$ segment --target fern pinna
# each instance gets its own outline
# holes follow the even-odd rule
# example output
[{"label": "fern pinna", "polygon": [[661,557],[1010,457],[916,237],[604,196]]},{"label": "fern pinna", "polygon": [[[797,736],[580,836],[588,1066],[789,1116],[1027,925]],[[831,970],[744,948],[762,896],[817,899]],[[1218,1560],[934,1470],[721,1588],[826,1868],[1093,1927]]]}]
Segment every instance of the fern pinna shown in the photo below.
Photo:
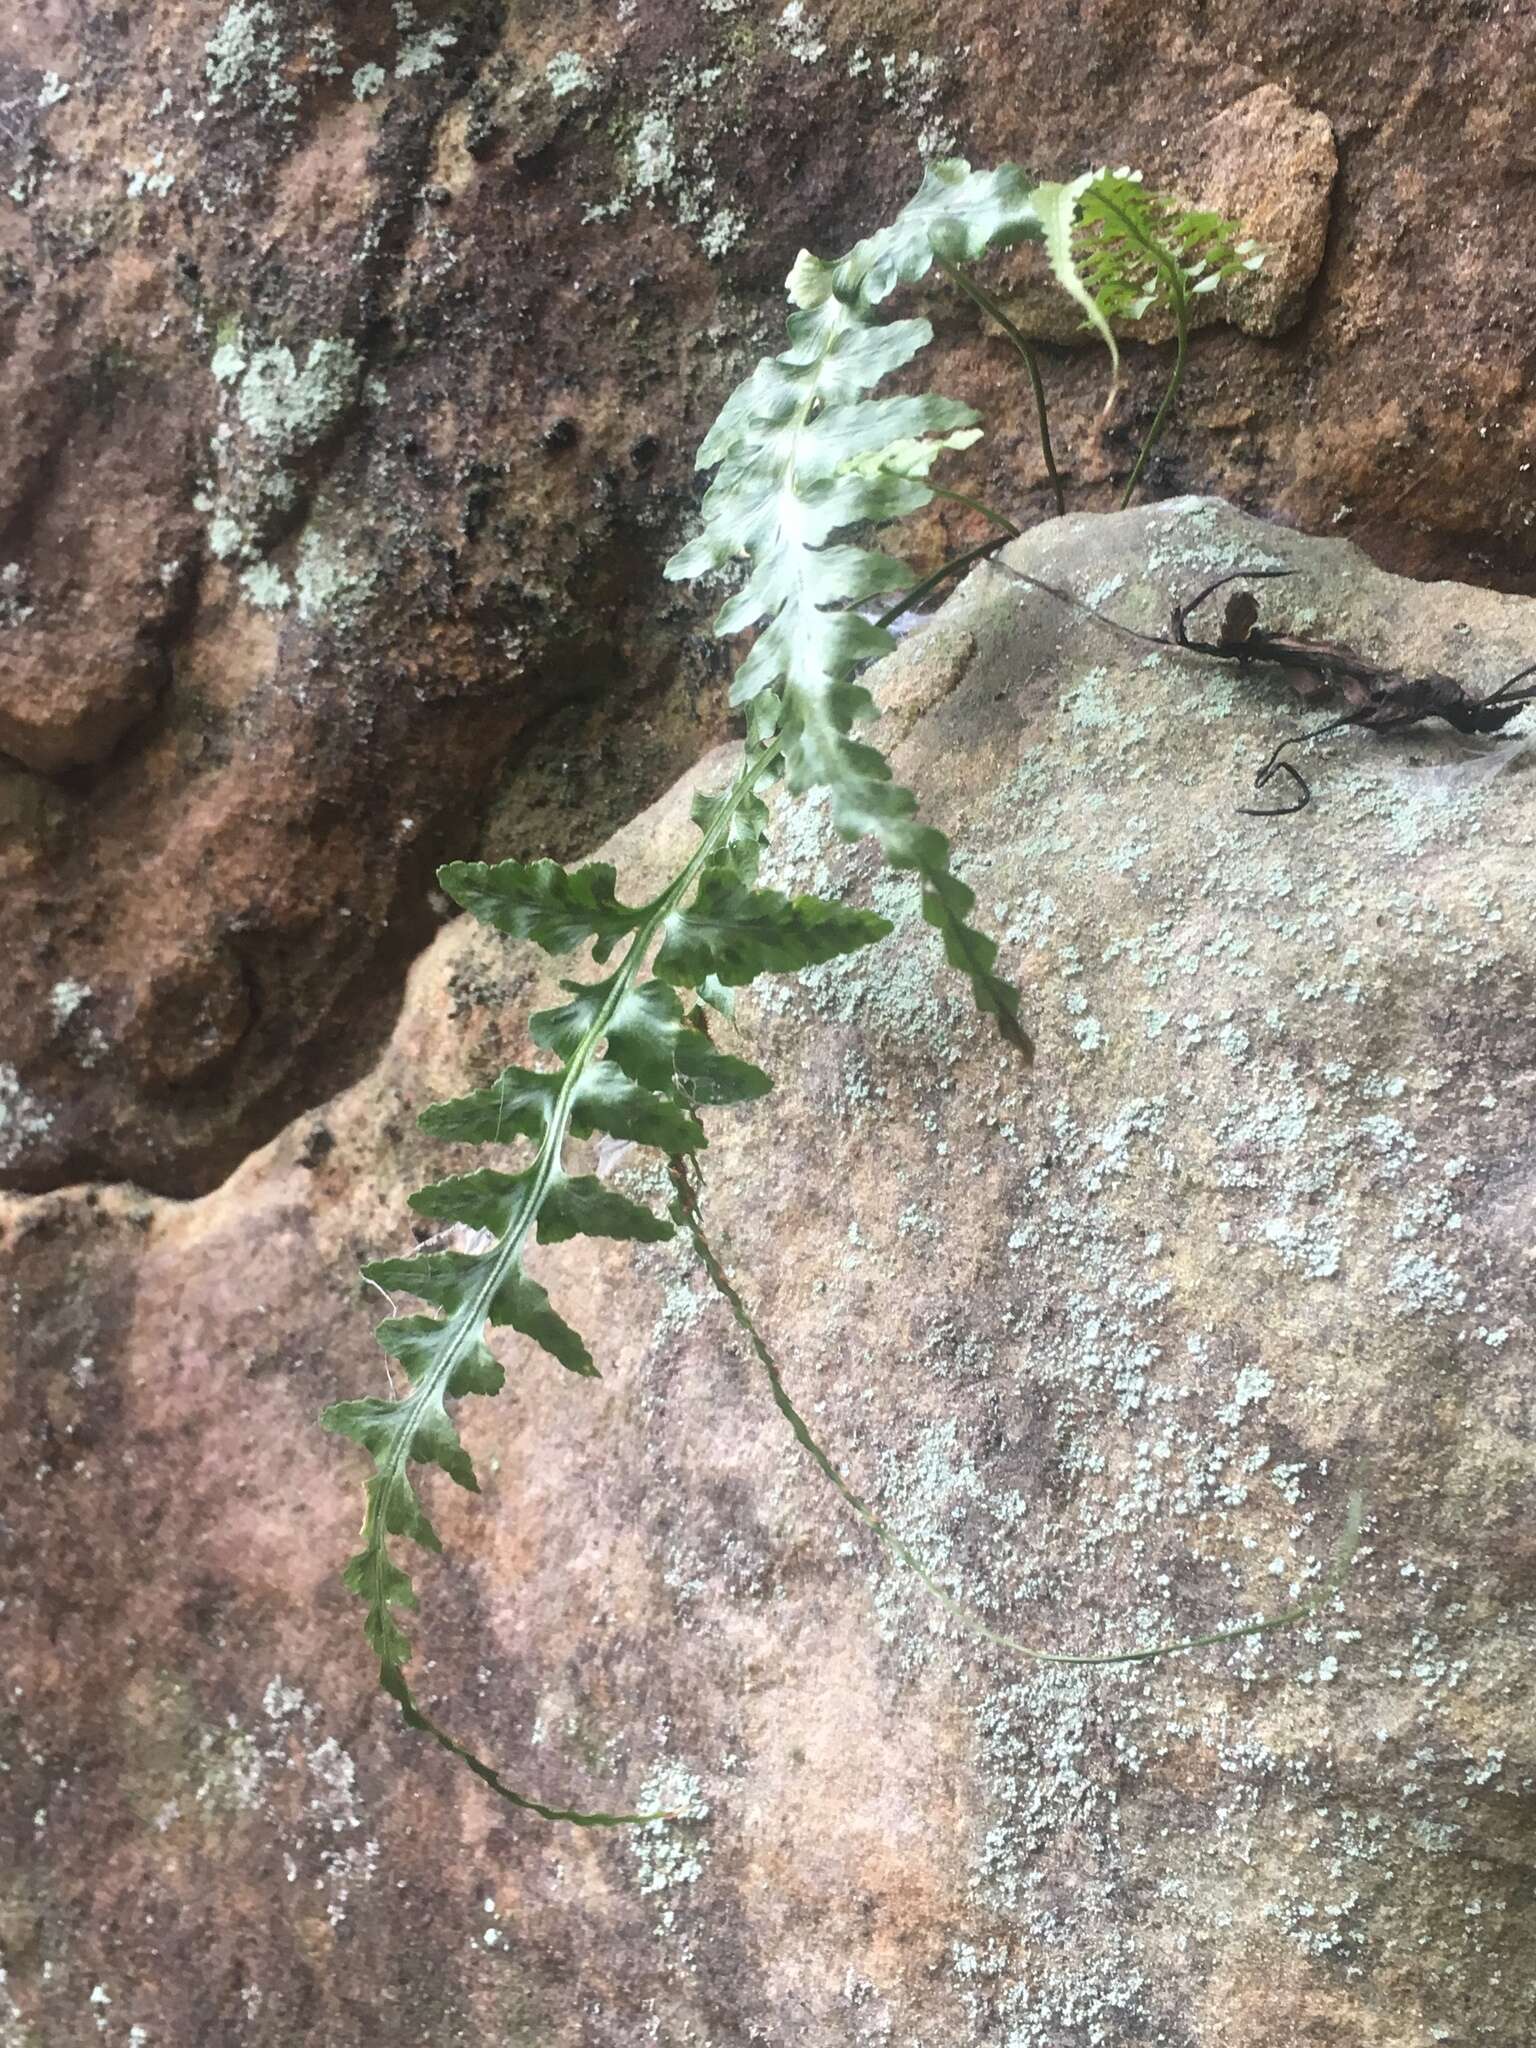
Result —
[{"label": "fern pinna", "polygon": [[[997,944],[972,922],[974,895],[953,871],[945,835],[919,820],[915,795],[895,782],[880,750],[854,732],[877,708],[857,672],[893,644],[887,626],[853,607],[913,583],[913,571],[882,549],[837,541],[848,527],[874,528],[928,504],[935,456],[977,439],[975,412],[948,397],[868,395],[933,338],[925,318],[881,319],[889,295],[939,264],[952,275],[993,248],[1044,238],[1055,269],[1106,333],[1111,316],[1133,316],[1134,265],[1117,266],[1094,207],[1125,182],[1120,173],[1039,189],[1012,165],[981,173],[958,161],[935,164],[898,218],[835,262],[802,253],[789,276],[788,347],[759,365],[730,396],[697,456],[716,476],[704,499],[702,531],[666,567],[674,580],[746,565],[746,579],[714,621],[720,635],[760,629],[730,692],[748,716],[745,761],[728,789],[696,804],[699,842],[685,867],[649,902],[625,904],[612,867],[595,863],[567,873],[551,861],[451,864],[439,876],[450,897],[496,931],[562,956],[590,946],[595,978],[563,983],[570,1001],[532,1017],[530,1033],[551,1064],[506,1069],[487,1087],[424,1112],[423,1128],[450,1141],[527,1147],[522,1162],[442,1180],[410,1198],[421,1215],[490,1235],[489,1248],[386,1259],[364,1269],[376,1287],[423,1302],[433,1312],[389,1317],[377,1334],[410,1383],[402,1397],[341,1401],[323,1420],[372,1454],[360,1548],[346,1569],[382,1679],[412,1725],[430,1734],[514,1803],[549,1817],[605,1825],[644,1817],[554,1809],[517,1793],[420,1711],[405,1675],[411,1647],[399,1616],[418,1604],[396,1542],[439,1548],[411,1469],[433,1464],[466,1489],[477,1485],[448,1404],[502,1387],[504,1370],[484,1340],[488,1323],[521,1332],[578,1377],[597,1371],[587,1348],[524,1266],[529,1246],[585,1235],[653,1242],[671,1235],[675,1223],[565,1163],[567,1141],[598,1133],[648,1146],[681,1163],[706,1146],[699,1111],[761,1097],[773,1084],[758,1067],[714,1049],[693,996],[727,1009],[732,991],[766,972],[792,972],[874,943],[891,928],[872,912],[756,886],[758,853],[770,820],[761,792],[781,780],[795,793],[824,787],[843,837],[875,839],[889,864],[919,877],[925,916],[982,1010],[1020,1055],[1030,1055],[1016,987],[996,970]],[[1192,246],[1173,207],[1158,219],[1172,269],[1187,282]],[[696,1233],[697,1210],[680,1203],[673,1215]],[[1235,232],[1218,222],[1215,241],[1235,247]]]}]

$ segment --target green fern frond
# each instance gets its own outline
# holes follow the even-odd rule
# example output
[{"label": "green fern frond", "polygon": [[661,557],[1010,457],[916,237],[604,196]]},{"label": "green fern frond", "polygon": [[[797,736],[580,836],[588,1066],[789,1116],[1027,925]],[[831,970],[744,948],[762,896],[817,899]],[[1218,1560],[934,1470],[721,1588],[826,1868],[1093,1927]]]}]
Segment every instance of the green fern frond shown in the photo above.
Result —
[{"label": "green fern frond", "polygon": [[1118,383],[1120,362],[1117,338],[1106,314],[1078,270],[1075,246],[1080,200],[1095,176],[1091,171],[1067,182],[1045,182],[1035,188],[1034,201],[1042,224],[1044,244],[1050,268],[1059,285],[1082,310],[1085,324],[1097,331],[1109,352],[1112,367],[1111,396]]},{"label": "green fern frond", "polygon": [[854,672],[894,644],[888,631],[851,608],[864,598],[911,583],[908,566],[881,552],[831,543],[833,535],[854,524],[878,524],[918,509],[935,495],[925,476],[937,452],[974,439],[976,416],[969,407],[932,395],[878,399],[866,395],[933,338],[926,319],[877,322],[877,307],[898,285],[922,278],[938,259],[969,262],[990,248],[1040,235],[1040,225],[1024,175],[1011,165],[982,174],[955,160],[931,166],[916,196],[891,225],[830,263],[802,251],[789,276],[789,348],[761,363],[728,400],[699,450],[699,465],[719,470],[703,504],[704,530],[666,566],[669,578],[686,578],[745,560],[748,579],[714,621],[721,635],[759,626],[755,646],[735,674],[732,701],[752,707],[758,731],[775,731],[791,790],[829,789],[836,827],[845,838],[875,837],[892,867],[919,875],[925,917],[940,933],[948,961],[967,976],[978,1006],[1017,1050],[1029,1055],[1016,989],[995,971],[996,942],[969,923],[975,896],[951,869],[947,838],[918,819],[916,797],[895,782],[880,750],[853,737],[854,726],[875,716],[875,705]]},{"label": "green fern frond", "polygon": [[[623,903],[612,866],[595,862],[569,873],[550,861],[452,864],[439,872],[443,889],[486,926],[560,956],[589,947],[595,976],[561,983],[567,1000],[529,1020],[544,1066],[509,1066],[487,1085],[422,1113],[422,1128],[452,1143],[522,1148],[522,1158],[439,1179],[410,1198],[416,1212],[477,1234],[478,1246],[377,1261],[365,1270],[373,1286],[424,1305],[379,1325],[379,1343],[405,1375],[406,1392],[336,1403],[322,1420],[371,1454],[360,1549],[345,1569],[383,1685],[407,1719],[514,1804],[548,1817],[604,1827],[657,1817],[551,1807],[518,1793],[421,1710],[406,1678],[416,1591],[396,1552],[401,1541],[440,1548],[415,1486],[426,1465],[473,1492],[478,1482],[450,1409],[468,1394],[495,1395],[506,1375],[484,1338],[488,1325],[524,1334],[575,1376],[595,1376],[592,1354],[524,1265],[528,1247],[586,1236],[652,1243],[672,1235],[675,1223],[567,1164],[566,1143],[599,1134],[656,1148],[672,1161],[684,1221],[719,1286],[680,1162],[706,1146],[700,1109],[751,1101],[770,1090],[769,1075],[710,1043],[700,1002],[729,1014],[734,990],[766,972],[794,971],[863,948],[891,930],[873,913],[759,886],[759,853],[770,821],[760,791],[781,776],[795,792],[826,787],[840,834],[876,839],[891,867],[919,876],[924,914],[1006,1040],[1028,1057],[1017,989],[996,971],[997,944],[971,922],[974,894],[951,869],[949,845],[857,727],[876,712],[858,669],[893,645],[886,623],[854,609],[864,600],[909,586],[913,572],[881,549],[837,538],[915,511],[943,492],[1011,529],[1010,521],[929,480],[935,461],[979,437],[972,409],[936,395],[871,396],[933,338],[926,319],[880,319],[887,297],[939,265],[985,307],[993,303],[957,269],[993,248],[1043,236],[1055,272],[1115,352],[1114,323],[1166,302],[1179,325],[1181,369],[1190,299],[1257,258],[1232,225],[1145,193],[1131,173],[1090,173],[1068,185],[1031,188],[1014,166],[979,173],[957,160],[934,165],[897,219],[831,263],[802,252],[789,277],[788,344],[733,391],[699,450],[699,466],[714,469],[699,535],[666,566],[673,579],[745,565],[745,579],[714,621],[721,635],[759,629],[731,691],[748,716],[748,756],[728,790],[694,804],[700,842],[678,874],[649,902]],[[793,1428],[847,1501],[893,1544],[804,1429],[739,1298],[726,1288]],[[1167,410],[1166,398],[1130,487]]]},{"label": "green fern frond", "polygon": [[1068,182],[1037,185],[1033,198],[1042,222],[1047,257],[1056,280],[1083,311],[1085,322],[1099,334],[1111,355],[1114,381],[1118,379],[1119,355],[1114,323],[1137,321],[1154,307],[1170,315],[1185,334],[1193,298],[1215,290],[1226,278],[1261,267],[1264,254],[1239,225],[1210,210],[1187,208],[1175,199],[1146,190],[1140,173],[1123,168],[1092,170]]},{"label": "green fern frond", "polygon": [[1095,301],[1109,319],[1140,319],[1154,304],[1172,312],[1180,302],[1215,290],[1226,278],[1261,267],[1264,254],[1238,224],[1211,210],[1185,207],[1175,199],[1146,190],[1140,173],[1124,168],[1096,172],[1079,199],[1076,249],[1078,266]]},{"label": "green fern frond", "polygon": [[1140,173],[1125,168],[1088,172],[1067,183],[1038,186],[1035,195],[1052,272],[1105,343],[1111,357],[1111,381],[1106,410],[1118,388],[1120,361],[1114,322],[1134,322],[1156,307],[1173,319],[1177,355],[1169,382],[1125,486],[1121,506],[1128,506],[1167,421],[1185,370],[1194,300],[1236,274],[1261,267],[1265,255],[1239,225],[1210,210],[1187,208],[1175,199],[1145,190]]},{"label": "green fern frond", "polygon": [[[392,1549],[399,1538],[436,1552],[440,1541],[415,1491],[414,1469],[433,1464],[464,1489],[478,1491],[474,1470],[449,1410],[463,1396],[499,1392],[505,1371],[484,1340],[486,1325],[515,1329],[579,1377],[598,1372],[587,1346],[523,1265],[526,1247],[586,1235],[651,1243],[672,1236],[673,1224],[594,1178],[565,1171],[566,1140],[602,1134],[678,1154],[707,1144],[696,1107],[749,1101],[769,1090],[770,1078],[751,1063],[719,1052],[687,1016],[676,987],[742,986],[761,971],[793,971],[872,943],[892,928],[875,914],[753,887],[764,810],[755,788],[775,769],[774,753],[756,750],[727,792],[696,807],[702,841],[679,875],[652,902],[630,909],[617,901],[613,870],[598,863],[568,874],[552,863],[455,864],[440,871],[442,887],[483,923],[559,955],[590,944],[595,962],[606,962],[622,939],[628,941],[616,967],[600,980],[562,984],[572,1000],[531,1019],[533,1041],[562,1063],[546,1070],[509,1066],[488,1086],[422,1112],[421,1127],[453,1143],[531,1146],[531,1157],[515,1171],[494,1165],[434,1183],[410,1198],[418,1213],[490,1236],[479,1251],[435,1251],[373,1263],[364,1276],[388,1295],[408,1295],[437,1313],[389,1317],[377,1330],[382,1349],[404,1370],[408,1392],[335,1403],[321,1420],[371,1453],[361,1547],[345,1569],[345,1585],[363,1601],[365,1637],[379,1661],[381,1685],[399,1702],[407,1720],[471,1766],[503,1796],[538,1813],[592,1825],[625,1824],[647,1816],[585,1814],[523,1798],[422,1712],[404,1676],[412,1647],[400,1617],[417,1609],[416,1589]],[[640,978],[654,951],[654,978]]]}]

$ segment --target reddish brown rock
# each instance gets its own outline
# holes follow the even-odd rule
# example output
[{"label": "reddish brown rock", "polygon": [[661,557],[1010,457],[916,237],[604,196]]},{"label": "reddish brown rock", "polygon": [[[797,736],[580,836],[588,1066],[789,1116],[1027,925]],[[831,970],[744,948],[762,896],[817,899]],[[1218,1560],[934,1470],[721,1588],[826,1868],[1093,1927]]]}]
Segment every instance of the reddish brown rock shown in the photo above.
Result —
[{"label": "reddish brown rock", "polygon": [[[12,11],[0,32],[0,810],[5,823],[0,1060],[40,1109],[2,1173],[30,1188],[119,1175],[177,1194],[211,1185],[285,1118],[358,1071],[387,1030],[405,965],[428,933],[431,868],[448,853],[568,850],[609,828],[722,730],[719,651],[696,634],[705,606],[657,577],[697,498],[691,455],[723,392],[778,331],[780,283],[799,244],[844,247],[911,189],[921,152],[1017,159],[1046,174],[1118,160],[1246,210],[1277,254],[1239,319],[1200,336],[1182,417],[1149,481],[1154,493],[1206,485],[1316,531],[1341,526],[1394,566],[1524,584],[1530,539],[1530,140],[1520,13],[1348,8],[1035,6],[835,0],[789,8],[663,0],[637,8],[367,3],[338,11],[306,0],[165,0],[126,10],[61,1]],[[937,292],[935,382],[981,399],[994,429],[973,470],[984,492],[1028,518],[1046,505],[1026,400],[1007,349]],[[1116,419],[1101,429],[1102,362],[1073,343],[1046,364],[1074,503],[1111,504],[1158,396],[1167,357],[1133,346]],[[913,532],[922,561],[972,535],[960,513]],[[168,1006],[153,993],[170,970],[184,993]]]},{"label": "reddish brown rock", "polygon": [[[605,1377],[579,1381],[504,1331],[505,1393],[461,1404],[483,1494],[423,1480],[446,1556],[420,1559],[419,1686],[445,1719],[543,1797],[666,1806],[676,1817],[638,1834],[584,1834],[515,1816],[378,1701],[340,1562],[354,1542],[365,1459],[315,1426],[322,1402],[386,1389],[358,1262],[413,1242],[406,1191],[456,1164],[413,1126],[419,1108],[528,1055],[525,1018],[569,969],[459,919],[420,959],[375,1069],[191,1203],[88,1188],[4,1203],[0,1562],[7,1685],[0,1717],[0,2039],[23,2048],[214,2042],[234,2048],[944,2043],[944,2048],[1416,2048],[1532,2039],[1533,1489],[1530,1109],[1536,1089],[1536,788],[1528,742],[1478,750],[1444,731],[1340,735],[1312,750],[1313,809],[1287,821],[1239,816],[1255,768],[1300,719],[1284,680],[1147,647],[986,569],[871,682],[897,712],[895,766],[953,838],[1039,1041],[1027,1071],[971,1013],[908,886],[834,842],[820,803],[780,803],[770,879],[875,901],[897,925],[881,948],[744,996],[740,1045],[779,1078],[763,1104],[708,1117],[707,1210],[720,1252],[761,1313],[793,1391],[854,1482],[995,1626],[1091,1652],[1269,1612],[1327,1572],[1352,1483],[1367,1492],[1365,1541],[1342,1593],[1304,1626],[1145,1666],[1043,1669],[969,1636],[844,1512],[788,1435],[730,1321],[680,1247],[583,1242],[536,1250],[529,1264],[594,1347]],[[1264,594],[1269,618],[1486,688],[1532,654],[1531,601],[1386,577],[1356,552],[1189,499],[1116,518],[1047,524],[1011,558],[1150,632],[1202,581],[1239,562],[1296,571]],[[695,841],[689,799],[729,771],[712,755],[603,850],[637,894],[659,887]],[[660,1165],[636,1153],[618,1167],[632,1195],[662,1199]]]}]

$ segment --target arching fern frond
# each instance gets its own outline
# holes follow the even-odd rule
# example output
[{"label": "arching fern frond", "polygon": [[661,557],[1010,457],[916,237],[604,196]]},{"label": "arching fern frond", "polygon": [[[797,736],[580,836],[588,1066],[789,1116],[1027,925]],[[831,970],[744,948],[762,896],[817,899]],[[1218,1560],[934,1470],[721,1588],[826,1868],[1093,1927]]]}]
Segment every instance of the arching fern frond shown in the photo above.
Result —
[{"label": "arching fern frond", "polygon": [[[479,1485],[448,1407],[466,1395],[499,1392],[505,1371],[484,1340],[486,1324],[515,1329],[579,1377],[598,1371],[585,1344],[523,1265],[526,1247],[584,1235],[652,1242],[672,1236],[672,1223],[592,1177],[566,1171],[566,1141],[603,1133],[677,1154],[706,1145],[696,1107],[748,1101],[769,1090],[770,1078],[750,1062],[721,1053],[687,1019],[675,985],[744,984],[760,971],[794,970],[870,943],[891,929],[875,914],[753,887],[763,808],[754,791],[775,765],[771,753],[755,749],[730,788],[695,813],[703,835],[693,856],[659,897],[632,909],[617,901],[613,869],[595,864],[568,875],[550,862],[461,863],[440,870],[441,885],[479,921],[559,955],[590,945],[599,964],[628,936],[618,966],[595,982],[565,982],[570,1001],[531,1019],[533,1041],[562,1063],[545,1070],[509,1066],[487,1087],[422,1112],[422,1128],[454,1143],[532,1146],[532,1157],[513,1171],[496,1165],[436,1182],[410,1198],[417,1212],[491,1236],[485,1250],[428,1252],[373,1263],[364,1276],[384,1293],[410,1296],[438,1313],[392,1316],[378,1327],[379,1344],[406,1374],[408,1392],[340,1402],[326,1411],[322,1422],[372,1455],[360,1549],[345,1569],[345,1585],[363,1601],[365,1637],[379,1660],[380,1680],[414,1726],[475,1769],[501,1796],[542,1816],[610,1826],[647,1817],[554,1808],[515,1792],[421,1710],[404,1675],[412,1647],[398,1616],[418,1605],[411,1579],[393,1552],[399,1538],[436,1552],[440,1541],[416,1494],[413,1468],[433,1464],[470,1492]],[[653,979],[640,979],[654,949]]]},{"label": "arching fern frond", "polygon": [[[933,338],[926,319],[881,319],[882,302],[938,264],[986,308],[993,302],[958,269],[993,248],[1044,235],[1053,268],[1114,349],[1113,322],[1166,302],[1179,325],[1181,369],[1189,299],[1252,259],[1230,224],[1178,210],[1122,171],[1032,190],[1016,167],[980,173],[957,161],[935,164],[897,219],[833,262],[802,252],[789,276],[788,344],[733,391],[699,450],[700,467],[715,468],[699,535],[666,566],[673,579],[745,565],[745,580],[714,621],[721,635],[759,629],[731,692],[749,714],[747,758],[728,790],[695,801],[698,847],[658,895],[641,904],[621,901],[613,867],[596,862],[569,873],[550,861],[455,864],[440,871],[441,886],[483,924],[560,956],[590,947],[594,976],[562,983],[567,1000],[529,1020],[542,1065],[509,1067],[487,1085],[423,1112],[422,1127],[451,1143],[523,1148],[521,1157],[442,1178],[410,1198],[418,1213],[476,1234],[476,1249],[428,1250],[367,1267],[372,1285],[423,1304],[424,1312],[389,1316],[377,1333],[408,1389],[334,1404],[323,1422],[371,1454],[361,1546],[346,1569],[385,1688],[407,1718],[515,1804],[551,1818],[605,1826],[654,1817],[550,1807],[516,1792],[420,1709],[405,1675],[412,1648],[401,1619],[417,1607],[414,1587],[397,1554],[402,1538],[435,1552],[439,1540],[416,1492],[418,1468],[434,1465],[466,1490],[478,1485],[450,1408],[467,1395],[497,1393],[505,1371],[485,1340],[488,1326],[514,1329],[581,1378],[597,1373],[591,1353],[524,1264],[529,1247],[586,1236],[654,1243],[674,1224],[567,1162],[567,1142],[598,1134],[653,1147],[673,1160],[675,1178],[707,1142],[698,1112],[764,1095],[769,1076],[712,1045],[695,998],[729,1013],[733,991],[765,972],[795,971],[868,945],[891,929],[873,913],[759,886],[757,857],[770,820],[760,790],[782,776],[793,790],[828,789],[836,828],[848,839],[873,837],[892,866],[920,878],[924,914],[1006,1040],[1028,1057],[1017,989],[996,971],[997,944],[970,922],[975,897],[950,866],[950,848],[874,745],[853,735],[877,708],[856,672],[891,646],[890,612],[872,621],[855,606],[914,581],[909,568],[879,548],[838,538],[952,496],[1012,531],[1011,521],[930,480],[936,459],[978,438],[973,410],[939,395],[871,396]],[[800,1423],[737,1294],[724,1289],[768,1368],[781,1409],[843,1496],[890,1542]],[[718,1286],[722,1275],[686,1202],[680,1212]],[[906,591],[909,604],[959,564],[953,562]]]}]

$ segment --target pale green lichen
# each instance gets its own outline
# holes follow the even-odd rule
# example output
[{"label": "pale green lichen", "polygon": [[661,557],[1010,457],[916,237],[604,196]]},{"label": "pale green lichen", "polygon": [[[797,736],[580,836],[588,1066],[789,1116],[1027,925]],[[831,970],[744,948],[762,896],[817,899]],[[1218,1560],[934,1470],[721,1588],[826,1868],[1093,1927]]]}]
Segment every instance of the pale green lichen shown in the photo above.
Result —
[{"label": "pale green lichen", "polygon": [[69,1023],[90,999],[92,991],[89,985],[72,978],[66,978],[54,984],[49,993],[49,1007],[57,1025],[61,1027]]},{"label": "pale green lichen", "polygon": [[782,45],[800,63],[813,66],[826,55],[828,46],[819,34],[815,21],[802,0],[788,0],[779,17],[775,32]]},{"label": "pale green lichen", "polygon": [[285,120],[291,119],[299,97],[297,85],[285,75],[288,52],[281,35],[276,10],[269,0],[233,0],[206,42],[204,69],[210,101],[217,107],[227,102],[266,109]]},{"label": "pale green lichen", "polygon": [[37,1142],[47,1137],[55,1122],[54,1113],[25,1087],[14,1065],[0,1062],[0,1167],[9,1167],[18,1163]]},{"label": "pale green lichen", "polygon": [[442,25],[423,26],[414,0],[395,0],[394,15],[397,30],[403,39],[397,55],[394,74],[397,79],[418,76],[441,67],[445,54],[459,42],[459,31]]},{"label": "pale green lichen", "polygon": [[667,186],[676,179],[677,168],[675,140],[670,120],[658,111],[647,116],[638,129],[631,150],[633,183],[644,192]]},{"label": "pale green lichen", "polygon": [[357,396],[362,370],[361,359],[350,339],[320,339],[311,343],[301,367],[290,348],[280,343],[254,352],[238,381],[237,406],[240,419],[257,440],[286,455],[311,447],[337,424]]},{"label": "pale green lichen", "polygon": [[15,560],[0,567],[0,627],[14,627],[23,623],[32,616],[35,607],[27,601],[27,576],[22,564]]},{"label": "pale green lichen", "polygon": [[583,215],[587,222],[618,217],[640,199],[667,212],[677,224],[695,231],[702,252],[717,261],[746,235],[746,219],[740,208],[718,202],[718,177],[712,155],[712,136],[707,132],[685,142],[679,132],[678,119],[708,104],[725,76],[724,68],[688,63],[668,66],[651,90],[650,102],[632,128],[623,124],[619,189],[607,200],[589,204]]},{"label": "pale green lichen", "polygon": [[[292,135],[303,98],[319,80],[346,77],[343,47],[335,28],[326,22],[313,23],[301,32],[283,18],[272,0],[232,0],[205,45],[204,73],[210,105],[265,115],[285,138]],[[457,26],[424,23],[413,0],[396,0],[393,12],[398,41],[392,70],[395,79],[412,79],[441,69],[447,54],[462,38]],[[377,95],[390,75],[381,63],[370,61],[356,67],[350,78],[354,98],[361,101]]]},{"label": "pale green lichen", "polygon": [[579,52],[567,49],[557,52],[545,65],[545,77],[552,97],[557,101],[586,95],[595,90],[598,81],[596,72]]},{"label": "pale green lichen", "polygon": [[368,602],[377,585],[379,574],[376,564],[359,556],[355,545],[324,525],[312,524],[301,537],[294,574],[300,616],[307,621],[323,619],[344,623]]},{"label": "pale green lichen", "polygon": [[130,199],[139,199],[146,196],[162,197],[169,194],[176,182],[176,174],[165,167],[166,151],[158,150],[153,153],[148,167],[122,167],[122,174],[125,180],[126,196]]},{"label": "pale green lichen", "polygon": [[[695,1885],[703,1873],[710,1845],[695,1824],[708,1818],[710,1809],[697,1776],[674,1758],[662,1758],[648,1773],[639,1796],[642,1811],[667,1811],[674,1818],[649,1822],[628,1832],[626,1842],[635,1871],[635,1887],[644,1895],[664,1894]],[[662,1907],[658,1931],[671,1931],[676,1910],[669,1900]]]},{"label": "pale green lichen", "polygon": [[254,608],[262,610],[278,610],[287,606],[292,599],[292,590],[280,569],[273,563],[264,561],[254,564],[243,571],[240,580],[243,593]]},{"label": "pale green lichen", "polygon": [[216,382],[234,384],[244,375],[248,361],[237,326],[226,338],[221,339],[209,365]]},{"label": "pale green lichen", "polygon": [[[293,594],[287,574],[266,557],[270,535],[292,519],[301,488],[297,461],[338,427],[363,391],[362,360],[351,340],[324,336],[310,343],[301,361],[288,344],[251,345],[237,320],[223,322],[209,368],[225,399],[225,417],[213,439],[214,474],[199,491],[194,503],[208,516],[208,546],[216,559],[242,567],[241,587],[249,603],[271,611],[287,604]],[[374,571],[356,559],[356,550],[312,539],[302,544],[296,574],[301,612],[308,619],[329,607],[343,616],[357,609],[375,581]]]},{"label": "pale green lichen", "polygon": [[111,1050],[106,1034],[90,1015],[96,991],[88,984],[72,977],[59,980],[49,991],[48,1004],[55,1035],[76,1065],[88,1071],[96,1067]]},{"label": "pale green lichen", "polygon": [[[240,560],[254,546],[243,523],[233,513],[222,509],[213,511],[208,524],[208,541],[211,552],[218,560],[228,562]],[[208,509],[210,501],[204,496],[197,501],[200,509]]]},{"label": "pale green lichen", "polygon": [[947,82],[944,66],[938,58],[910,48],[903,58],[889,52],[880,58],[884,100],[894,108],[913,132],[919,153],[924,159],[950,155],[960,146],[957,131],[940,109]]},{"label": "pale green lichen", "polygon": [[734,206],[715,209],[699,233],[699,244],[705,256],[717,261],[746,238],[748,222],[745,214]]}]

